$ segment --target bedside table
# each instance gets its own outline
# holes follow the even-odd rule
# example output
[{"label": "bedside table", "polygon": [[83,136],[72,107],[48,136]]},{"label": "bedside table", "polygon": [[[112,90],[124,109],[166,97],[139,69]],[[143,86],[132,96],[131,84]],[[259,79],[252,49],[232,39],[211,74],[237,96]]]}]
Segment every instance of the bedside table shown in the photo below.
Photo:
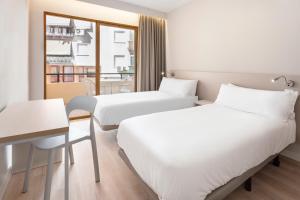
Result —
[{"label": "bedside table", "polygon": [[214,102],[207,100],[199,100],[195,102],[194,101],[195,106],[203,106],[204,105],[211,104]]}]

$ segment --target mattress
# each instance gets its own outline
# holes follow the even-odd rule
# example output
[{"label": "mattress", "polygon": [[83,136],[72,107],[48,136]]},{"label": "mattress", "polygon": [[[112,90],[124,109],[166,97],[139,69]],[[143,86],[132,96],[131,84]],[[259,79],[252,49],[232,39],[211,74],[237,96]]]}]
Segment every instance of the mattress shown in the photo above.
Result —
[{"label": "mattress", "polygon": [[296,134],[296,126],[294,120],[286,121],[281,121],[254,114],[243,112],[215,104],[204,106],[147,115],[136,117],[122,121],[119,127],[117,137],[119,146],[123,149],[132,165],[136,171],[146,184],[151,187],[161,200],[180,200],[184,199],[195,200],[205,199],[207,195],[219,187],[224,185],[232,179],[241,175],[251,168],[258,165],[271,156],[280,152],[291,143],[295,142]]},{"label": "mattress", "polygon": [[180,97],[169,94],[164,92],[156,91],[151,91],[149,92],[123,93],[117,94],[96,96],[98,102],[94,114],[96,118],[99,122],[101,126],[112,125],[119,125],[120,122],[125,119],[136,116],[153,113],[173,110],[187,108],[194,106],[194,102],[199,98],[195,96]]}]

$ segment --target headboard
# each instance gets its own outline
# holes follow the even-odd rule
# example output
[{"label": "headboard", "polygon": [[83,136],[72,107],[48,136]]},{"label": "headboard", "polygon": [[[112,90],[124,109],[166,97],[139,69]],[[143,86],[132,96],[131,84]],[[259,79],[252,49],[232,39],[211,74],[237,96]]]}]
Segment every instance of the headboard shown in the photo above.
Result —
[{"label": "headboard", "polygon": [[[223,83],[232,83],[240,86],[258,89],[275,90],[282,90],[287,88],[283,82],[272,83],[271,80],[276,77],[281,76],[278,74],[265,74],[243,73],[233,73],[211,72],[196,71],[184,70],[172,70],[171,73],[175,73],[174,74],[176,78],[199,80],[198,84],[197,93],[200,99],[210,100],[214,101],[216,98],[219,91],[220,85]],[[297,143],[300,144],[300,102],[299,97],[295,106],[297,129]],[[295,90],[300,91],[300,76],[287,76],[287,78],[295,81],[296,83],[292,89]]]}]

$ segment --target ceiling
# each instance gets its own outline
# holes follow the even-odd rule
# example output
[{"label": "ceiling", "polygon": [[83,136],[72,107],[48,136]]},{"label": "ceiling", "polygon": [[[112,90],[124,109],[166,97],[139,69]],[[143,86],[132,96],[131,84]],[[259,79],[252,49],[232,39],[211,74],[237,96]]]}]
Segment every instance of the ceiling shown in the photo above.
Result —
[{"label": "ceiling", "polygon": [[192,0],[118,0],[120,1],[144,7],[159,11],[164,12],[169,12],[176,8],[181,6]]}]

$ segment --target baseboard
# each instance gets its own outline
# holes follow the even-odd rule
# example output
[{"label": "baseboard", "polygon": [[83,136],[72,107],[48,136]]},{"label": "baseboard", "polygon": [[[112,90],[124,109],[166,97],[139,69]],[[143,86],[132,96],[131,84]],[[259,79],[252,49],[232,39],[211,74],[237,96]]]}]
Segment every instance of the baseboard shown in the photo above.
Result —
[{"label": "baseboard", "polygon": [[297,161],[300,162],[300,144],[296,143],[291,145],[288,148],[282,152],[281,155],[283,155],[289,158]]},{"label": "baseboard", "polygon": [[8,185],[12,175],[11,171],[11,167],[6,174],[3,179],[3,182],[0,186],[0,199],[3,199],[4,197],[4,195],[6,191],[6,189]]}]

